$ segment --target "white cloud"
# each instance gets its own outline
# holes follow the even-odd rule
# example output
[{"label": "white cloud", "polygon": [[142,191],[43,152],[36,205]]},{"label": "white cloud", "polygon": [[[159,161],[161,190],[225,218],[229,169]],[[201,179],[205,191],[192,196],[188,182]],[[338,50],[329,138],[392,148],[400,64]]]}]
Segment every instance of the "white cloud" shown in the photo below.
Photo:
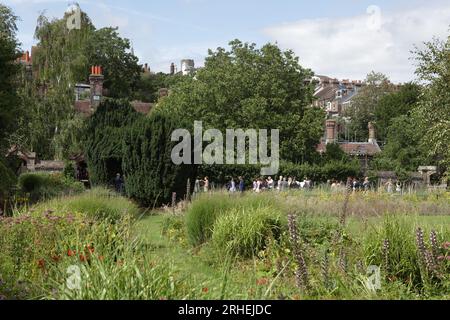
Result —
[{"label": "white cloud", "polygon": [[410,51],[414,49],[414,45],[419,45],[435,36],[442,38],[447,37],[450,23],[450,3],[439,7],[423,7],[390,13],[381,11],[381,19],[378,24],[375,16],[376,10],[368,10],[368,14],[344,18],[327,18],[306,20],[265,28],[264,33],[284,48],[292,48],[300,58],[301,64],[312,69],[318,74],[323,74],[340,78],[363,79],[367,73],[373,70],[385,73],[395,82],[404,82],[413,80],[415,67],[411,57]]}]

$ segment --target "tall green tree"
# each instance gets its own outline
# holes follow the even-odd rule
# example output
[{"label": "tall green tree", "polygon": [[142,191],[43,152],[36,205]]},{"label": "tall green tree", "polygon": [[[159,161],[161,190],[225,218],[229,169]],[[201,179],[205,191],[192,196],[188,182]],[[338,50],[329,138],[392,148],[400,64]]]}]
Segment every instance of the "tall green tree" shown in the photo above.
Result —
[{"label": "tall green tree", "polygon": [[86,160],[88,165],[91,182],[96,185],[103,184],[107,185],[111,183],[117,173],[122,173],[122,165],[123,157],[122,142],[125,136],[126,131],[139,119],[144,116],[136,112],[127,100],[107,99],[102,102],[93,116],[87,122],[84,140]]},{"label": "tall green tree", "polygon": [[420,101],[415,111],[418,121],[417,126],[423,131],[422,144],[427,150],[430,156],[436,159],[448,176],[450,176],[450,35],[445,41],[437,39],[426,43],[424,50],[416,50],[415,55],[418,66],[416,72],[418,77],[423,83],[425,87]]},{"label": "tall green tree", "polygon": [[17,116],[20,114],[20,105],[17,93],[19,65],[14,62],[18,57],[18,42],[16,36],[17,28],[16,24],[17,18],[9,8],[0,4],[0,91],[0,151],[3,155],[5,149],[8,145],[8,138],[15,129]]},{"label": "tall green tree", "polygon": [[368,132],[367,127],[369,122],[375,121],[376,117],[375,115],[377,107],[384,96],[394,91],[394,86],[390,83],[388,78],[385,74],[373,72],[368,74],[365,80],[365,86],[360,90],[358,94],[353,100],[351,105],[345,112],[345,116],[350,117],[351,121],[349,125],[350,136],[356,141],[366,141],[368,138]]},{"label": "tall green tree", "polygon": [[389,128],[395,118],[402,116],[411,114],[420,97],[421,92],[421,88],[418,84],[408,83],[402,86],[398,91],[386,95],[381,98],[375,109],[375,120],[377,131],[377,139],[380,141],[386,141]]},{"label": "tall green tree", "polygon": [[238,39],[230,42],[230,51],[220,47],[215,51],[210,50],[205,62],[205,67],[199,70],[194,77],[187,77],[172,88],[172,94],[160,104],[160,108],[167,108],[192,122],[202,120],[205,128],[215,128],[221,130],[237,128],[246,129],[280,129],[281,159],[296,162],[311,161],[315,153],[315,147],[322,136],[325,116],[321,110],[309,108],[313,95],[313,88],[305,81],[312,76],[312,72],[299,64],[299,58],[291,51],[283,51],[276,45],[268,44],[258,49],[255,44],[242,43]]},{"label": "tall green tree", "polygon": [[83,131],[83,121],[76,116],[73,106],[74,102],[74,87],[76,83],[87,82],[92,65],[102,65],[106,77],[105,87],[113,97],[128,97],[134,83],[140,72],[136,57],[129,52],[129,40],[120,38],[116,28],[107,28],[96,30],[87,13],[81,12],[81,28],[69,30],[67,26],[67,19],[70,13],[66,13],[61,19],[49,19],[43,13],[39,16],[35,33],[38,48],[33,57],[33,81],[24,81],[20,91],[23,105],[27,108],[27,115],[21,120],[21,129],[17,137],[29,149],[38,153],[41,158],[67,158],[70,152],[76,150],[80,151],[81,144],[74,133]]},{"label": "tall green tree", "polygon": [[101,65],[103,68],[103,73],[105,77],[104,88],[108,89],[108,96],[115,98],[126,98],[130,97],[136,88],[140,78],[141,68],[138,64],[138,59],[131,51],[131,45],[128,39],[119,37],[118,28],[107,27],[95,31],[89,40],[89,44],[87,48],[86,55],[90,64],[95,65]]},{"label": "tall green tree", "polygon": [[417,127],[418,120],[412,115],[402,115],[391,120],[390,125],[387,131],[387,142],[381,155],[376,158],[374,163],[374,167],[379,170],[390,170],[399,172],[404,171],[416,172],[419,166],[424,165],[427,160],[427,154],[422,145],[421,142],[424,133],[421,129]]},{"label": "tall green tree", "polygon": [[175,165],[171,159],[172,149],[179,143],[171,141],[171,136],[173,131],[179,128],[183,121],[166,112],[157,111],[146,117],[135,122],[130,129],[125,134],[123,145],[123,162],[122,166],[126,183],[125,188],[129,196],[137,201],[144,206],[152,206],[166,204],[170,204],[172,197],[172,193],[176,192],[178,199],[183,199],[187,191],[187,183],[189,178],[193,186],[196,167],[188,164]]}]

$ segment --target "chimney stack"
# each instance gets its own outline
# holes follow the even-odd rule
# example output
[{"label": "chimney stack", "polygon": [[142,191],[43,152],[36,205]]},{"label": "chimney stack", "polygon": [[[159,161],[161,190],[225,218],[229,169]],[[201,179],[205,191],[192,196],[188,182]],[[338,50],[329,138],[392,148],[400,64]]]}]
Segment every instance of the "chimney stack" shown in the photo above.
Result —
[{"label": "chimney stack", "polygon": [[336,135],[336,120],[327,120],[326,123],[326,144],[332,144],[337,142]]},{"label": "chimney stack", "polygon": [[91,69],[91,74],[89,77],[90,84],[91,88],[91,106],[95,111],[99,105],[102,99],[103,93],[103,87],[104,77],[102,74],[102,70],[101,66],[92,66]]},{"label": "chimney stack", "polygon": [[377,143],[376,136],[376,130],[375,125],[371,122],[370,121],[368,125],[369,133],[369,138],[368,142],[372,144],[376,144]]},{"label": "chimney stack", "polygon": [[175,73],[175,65],[172,61],[170,68],[170,75],[174,75]]}]

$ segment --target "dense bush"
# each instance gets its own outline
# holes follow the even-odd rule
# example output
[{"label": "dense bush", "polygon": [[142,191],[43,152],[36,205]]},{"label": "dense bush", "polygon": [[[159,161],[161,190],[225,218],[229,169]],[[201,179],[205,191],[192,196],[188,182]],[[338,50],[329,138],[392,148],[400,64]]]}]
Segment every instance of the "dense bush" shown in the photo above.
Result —
[{"label": "dense bush", "polygon": [[104,185],[111,185],[117,173],[122,173],[122,162],[123,156],[122,143],[125,133],[132,124],[143,116],[135,111],[127,101],[123,100],[106,99],[101,104],[93,116],[88,121],[85,140],[85,154],[89,169],[91,183],[95,185],[103,184]]},{"label": "dense bush", "polygon": [[187,191],[187,183],[189,178],[193,186],[194,180],[195,167],[190,165],[176,165],[172,162],[171,155],[173,147],[179,142],[171,142],[171,136],[173,131],[181,127],[180,122],[170,116],[158,112],[154,112],[148,117],[135,122],[128,132],[126,133],[123,145],[123,170],[125,177],[125,188],[128,196],[137,201],[144,206],[154,206],[171,203],[172,193],[176,192],[178,199],[182,199]]},{"label": "dense bush", "polygon": [[25,173],[20,176],[18,182],[20,190],[29,195],[31,201],[37,201],[43,199],[48,199],[52,197],[68,194],[75,194],[84,191],[84,187],[82,183],[78,182],[71,178],[67,178],[61,174],[35,173]]},{"label": "dense bush", "polygon": [[262,207],[260,208],[240,209],[235,209],[217,218],[213,228],[212,241],[215,247],[221,254],[226,253],[232,256],[239,256],[245,258],[249,258],[256,255],[265,248],[269,239],[279,239],[283,229],[286,224],[283,221],[281,213],[273,208],[269,207]]},{"label": "dense bush", "polygon": [[[331,160],[326,161],[322,164],[298,164],[287,162],[281,162],[278,175],[276,176],[294,177],[299,181],[307,177],[318,183],[326,182],[331,179],[346,181],[349,176],[360,176],[360,164],[356,161]],[[199,168],[199,173],[201,177],[208,176],[211,181],[221,184],[225,184],[230,181],[231,177],[237,178],[242,175],[247,184],[251,183],[255,178],[260,177],[261,165],[204,165]]]}]

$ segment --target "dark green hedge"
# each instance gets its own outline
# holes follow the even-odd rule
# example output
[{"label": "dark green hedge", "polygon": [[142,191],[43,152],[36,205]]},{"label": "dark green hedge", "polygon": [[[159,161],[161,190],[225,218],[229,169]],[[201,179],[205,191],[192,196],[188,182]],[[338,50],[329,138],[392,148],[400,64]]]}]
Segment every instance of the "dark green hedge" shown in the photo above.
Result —
[{"label": "dark green hedge", "polygon": [[[2,201],[7,195],[11,189],[15,184],[17,179],[13,171],[4,163],[3,159],[0,159],[0,201]],[[0,202],[0,207],[2,204],[2,202]]]},{"label": "dark green hedge", "polygon": [[122,144],[125,133],[137,120],[145,116],[136,112],[127,100],[121,100],[107,99],[103,101],[94,114],[88,121],[85,140],[85,154],[89,169],[90,178],[92,185],[110,185],[117,173],[122,173]]},{"label": "dark green hedge", "polygon": [[[288,162],[281,162],[279,172],[276,177],[273,177],[275,181],[278,176],[291,177],[295,177],[298,181],[307,177],[318,183],[325,182],[332,179],[346,181],[347,177],[352,176],[360,176],[360,166],[358,161],[330,161],[325,163],[312,165],[308,164],[296,164]],[[221,184],[228,183],[231,177],[237,178],[242,175],[247,185],[253,181],[253,179],[260,177],[260,172],[261,166],[257,165],[212,165],[208,166],[204,165],[199,168],[199,174],[201,178],[208,176],[210,181]]]},{"label": "dark green hedge", "polygon": [[171,158],[171,154],[173,147],[179,142],[171,142],[171,136],[173,131],[178,128],[183,128],[179,121],[168,115],[158,112],[153,112],[150,117],[138,120],[134,124],[126,134],[123,144],[123,170],[125,178],[125,188],[129,197],[135,200],[144,206],[157,206],[171,203],[172,193],[176,192],[179,199],[185,196],[187,189],[187,182],[190,177],[192,185],[194,182],[195,166],[187,165],[174,165]]}]

